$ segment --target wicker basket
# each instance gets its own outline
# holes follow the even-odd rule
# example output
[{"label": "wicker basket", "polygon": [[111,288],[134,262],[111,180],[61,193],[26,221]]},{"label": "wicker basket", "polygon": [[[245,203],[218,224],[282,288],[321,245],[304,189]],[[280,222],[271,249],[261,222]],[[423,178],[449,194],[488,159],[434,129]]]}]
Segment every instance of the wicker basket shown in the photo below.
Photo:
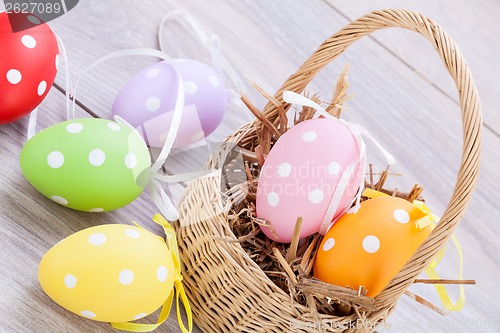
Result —
[{"label": "wicker basket", "polygon": [[[205,178],[196,180],[188,187],[180,204],[180,219],[176,226],[184,269],[184,280],[197,325],[205,332],[315,332],[319,319],[330,323],[325,330],[331,332],[372,332],[375,325],[386,319],[394,309],[400,297],[412,283],[446,242],[461,219],[475,187],[478,175],[481,140],[481,116],[478,95],[470,71],[455,43],[441,27],[425,16],[407,10],[385,10],[373,12],[354,21],[324,42],[300,68],[283,85],[274,97],[288,109],[281,96],[283,91],[288,90],[301,93],[316,74],[357,40],[371,32],[390,27],[398,27],[416,31],[432,43],[455,82],[459,92],[464,135],[462,159],[454,191],[440,222],[429,237],[383,291],[375,299],[375,310],[362,314],[369,325],[359,325],[349,328],[349,323],[357,320],[357,316],[336,317],[324,315],[314,316],[310,308],[292,302],[290,296],[274,284],[242,248],[238,242],[221,241],[222,238],[236,239],[227,222],[228,203],[223,200],[220,188],[220,178]],[[263,125],[256,121],[242,127],[226,140],[248,150],[255,147],[256,129]],[[220,168],[230,150],[230,145],[221,149],[213,159],[210,167]],[[262,113],[272,122],[277,121],[278,108],[269,102]]]}]

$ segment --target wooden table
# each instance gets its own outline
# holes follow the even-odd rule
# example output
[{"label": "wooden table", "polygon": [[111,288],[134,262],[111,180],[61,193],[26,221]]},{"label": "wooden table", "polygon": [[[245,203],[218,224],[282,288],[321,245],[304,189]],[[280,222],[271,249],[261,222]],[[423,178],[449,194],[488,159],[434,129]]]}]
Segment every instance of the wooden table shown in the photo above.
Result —
[{"label": "wooden table", "polygon": [[[139,47],[158,48],[157,28],[164,14],[179,8],[188,10],[207,30],[221,37],[223,53],[239,73],[247,78],[247,96],[261,108],[266,100],[248,85],[251,80],[270,93],[274,93],[281,84],[315,49],[322,41],[353,19],[372,10],[401,5],[399,1],[349,1],[317,0],[305,1],[225,0],[203,1],[150,0],[141,2],[129,0],[87,0],[80,3],[74,10],[49,24],[63,39],[68,50],[72,76],[77,79],[92,61],[113,51]],[[424,39],[408,31],[394,29],[377,33],[356,44],[317,77],[308,90],[318,92],[326,102],[331,96],[335,79],[346,62],[351,64],[350,91],[357,95],[347,103],[346,119],[363,125],[398,158],[398,163],[391,171],[405,175],[392,181],[402,190],[420,182],[425,188],[424,197],[436,214],[442,213],[450,197],[459,164],[462,137],[456,89],[435,53]],[[464,252],[464,278],[477,279],[477,286],[466,286],[467,302],[462,311],[443,317],[406,297],[402,298],[396,311],[381,332],[500,332],[500,290],[498,280],[500,274],[498,206],[500,189],[499,176],[500,119],[498,94],[500,67],[497,57],[500,46],[498,39],[500,9],[494,2],[460,0],[450,4],[412,1],[404,4],[435,19],[456,39],[474,75],[481,96],[484,115],[484,143],[480,181],[468,211],[456,233]],[[26,139],[28,118],[0,127],[0,241],[2,252],[0,271],[0,332],[115,332],[109,325],[81,318],[59,307],[42,292],[37,279],[37,266],[43,254],[59,240],[87,227],[108,223],[130,223],[133,219],[152,227],[147,221],[157,210],[146,192],[129,206],[114,212],[94,214],[76,212],[57,205],[41,195],[26,182],[19,169],[19,153]],[[85,79],[78,96],[83,106],[76,111],[80,117],[109,117],[112,100],[121,87],[133,74],[156,60],[143,57],[129,57],[105,64]],[[183,25],[172,24],[167,27],[165,37],[170,55],[208,61],[208,53]],[[64,97],[59,89],[53,88],[41,107],[39,130],[66,119]],[[233,109],[226,114],[225,122],[209,140],[218,141],[252,118],[250,111]],[[446,258],[439,269],[443,278],[457,278],[458,258],[450,245]],[[203,163],[199,160],[173,159],[166,167],[177,172]],[[417,285],[410,289],[436,304],[440,304],[432,287]],[[168,322],[157,332],[179,332],[173,310]],[[184,187],[179,185],[169,188],[176,201]],[[59,86],[64,87],[64,74],[62,70],[56,81]],[[370,160],[383,165],[376,153]],[[451,287],[452,295],[456,297],[458,288]]]}]

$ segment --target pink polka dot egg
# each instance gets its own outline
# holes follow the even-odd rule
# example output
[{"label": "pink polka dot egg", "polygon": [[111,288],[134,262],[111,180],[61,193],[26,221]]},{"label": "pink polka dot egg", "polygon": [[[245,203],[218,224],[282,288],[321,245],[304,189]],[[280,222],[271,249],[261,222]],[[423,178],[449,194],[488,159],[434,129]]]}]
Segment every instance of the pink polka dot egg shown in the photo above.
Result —
[{"label": "pink polka dot egg", "polygon": [[277,242],[286,243],[291,242],[296,222],[299,217],[304,218],[300,234],[301,239],[319,231],[344,171],[352,165],[354,169],[345,187],[337,191],[340,201],[333,215],[333,221],[351,205],[364,180],[364,158],[360,158],[361,150],[354,135],[345,123],[337,120],[320,118],[305,121],[294,126],[278,139],[268,155],[260,173],[256,197],[256,206],[257,216],[267,221],[271,226],[260,225],[261,229],[268,237]]},{"label": "pink polka dot egg", "polygon": [[128,204],[137,198],[143,191],[149,179],[151,160],[149,151],[143,139],[136,130],[120,123],[102,119],[87,118],[67,121],[52,126],[35,135],[26,143],[21,152],[20,159],[21,170],[30,184],[42,194],[57,203],[66,207],[85,212],[99,212],[115,210]]},{"label": "pink polka dot egg", "polygon": [[0,124],[13,122],[23,117],[35,109],[43,100],[48,93],[56,77],[59,60],[59,51],[55,35],[47,24],[41,24],[32,28],[12,33],[9,17],[15,22],[21,20],[39,20],[32,15],[22,14],[8,14],[0,11]]},{"label": "pink polka dot egg", "polygon": [[38,273],[40,283],[46,294],[61,306],[74,313],[89,319],[106,322],[125,322],[142,318],[152,313],[162,306],[173,291],[175,271],[171,252],[163,239],[144,229],[128,225],[110,224],[85,229],[64,239],[49,250],[41,260]]},{"label": "pink polka dot egg", "polygon": [[174,146],[181,147],[196,143],[203,139],[213,132],[222,121],[228,101],[228,95],[222,79],[218,73],[210,67],[199,61],[188,59],[174,59],[172,65],[164,61],[152,65],[146,68],[133,77],[122,89],[117,96],[113,104],[112,113],[121,117],[137,129],[150,147],[161,148],[166,140],[171,124],[177,97],[178,83],[173,67],[182,78],[185,94],[184,109],[180,126]]}]

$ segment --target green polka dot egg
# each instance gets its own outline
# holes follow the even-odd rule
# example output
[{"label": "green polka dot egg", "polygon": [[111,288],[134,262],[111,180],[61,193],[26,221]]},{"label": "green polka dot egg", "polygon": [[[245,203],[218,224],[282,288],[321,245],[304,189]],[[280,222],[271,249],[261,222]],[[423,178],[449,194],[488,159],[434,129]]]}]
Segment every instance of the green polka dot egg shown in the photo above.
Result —
[{"label": "green polka dot egg", "polygon": [[21,152],[20,161],[22,171],[27,180],[41,193],[50,199],[62,205],[79,211],[94,212],[111,211],[125,206],[136,199],[142,192],[148,181],[150,172],[151,160],[148,149],[143,139],[137,131],[117,122],[101,119],[88,118],[68,121],[57,124],[42,131],[28,141]]},{"label": "green polka dot egg", "polygon": [[130,321],[142,318],[154,312],[164,304],[173,291],[176,272],[171,252],[163,239],[144,229],[128,225],[110,224],[85,229],[64,239],[49,250],[41,260],[38,273],[41,286],[45,293],[61,306],[78,315],[94,320],[113,323]]}]

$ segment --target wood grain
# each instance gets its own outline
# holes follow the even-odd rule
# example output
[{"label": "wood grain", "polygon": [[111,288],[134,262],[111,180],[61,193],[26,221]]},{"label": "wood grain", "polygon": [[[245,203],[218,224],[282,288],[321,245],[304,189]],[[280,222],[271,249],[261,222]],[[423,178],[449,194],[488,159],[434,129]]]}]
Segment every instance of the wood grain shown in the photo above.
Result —
[{"label": "wood grain", "polygon": [[[68,14],[50,23],[64,41],[69,53],[73,79],[78,78],[92,61],[111,52],[127,48],[146,47],[158,48],[157,29],[163,15],[176,8],[184,8],[196,17],[204,27],[221,37],[223,53],[239,72],[271,94],[311,54],[320,43],[352,19],[372,9],[402,5],[396,1],[352,1],[316,0],[301,2],[251,0],[231,1],[227,0],[201,1],[151,0],[144,4],[129,0],[86,0]],[[444,209],[451,194],[460,157],[461,130],[456,91],[434,52],[424,41],[411,33],[392,29],[361,41],[350,49],[316,78],[308,90],[319,93],[326,102],[331,96],[337,76],[346,62],[351,63],[350,85],[356,97],[348,103],[344,116],[349,120],[363,125],[397,157],[398,163],[392,171],[405,176],[390,180],[397,187],[408,190],[415,183],[422,183],[427,204],[439,215]],[[498,30],[497,7],[492,3],[461,0],[454,2],[453,10],[437,3],[412,1],[404,4],[433,18],[453,35],[469,63],[483,99],[485,125],[482,171],[478,187],[468,212],[457,232],[464,251],[464,279],[477,279],[477,286],[467,286],[467,303],[463,311],[443,318],[408,298],[403,298],[387,325],[379,332],[498,332],[500,328],[498,321],[500,290],[496,285],[500,272],[499,245],[494,236],[500,234],[498,201],[500,190],[498,175],[500,137],[496,128],[499,120],[496,110],[498,104],[497,83],[498,63],[493,57],[500,47],[495,34]],[[85,214],[63,208],[42,196],[25,181],[19,169],[19,153],[25,140],[27,118],[18,122],[0,127],[0,234],[3,252],[0,274],[2,293],[0,300],[0,332],[115,332],[108,325],[83,319],[59,307],[43,294],[37,282],[37,266],[42,255],[59,240],[86,227],[107,223],[130,223],[134,219],[161,233],[148,219],[157,211],[146,193],[130,206],[114,212],[99,214]],[[131,56],[101,66],[83,81],[78,97],[92,112],[101,117],[108,117],[114,97],[124,83],[139,70],[157,60]],[[209,61],[208,54],[183,25],[168,26],[166,38],[171,56]],[[53,89],[43,105],[39,129],[64,120],[64,101],[61,93]],[[217,142],[253,117],[247,109],[232,109],[210,141]],[[203,164],[205,152],[178,152],[166,165],[175,172],[191,170]],[[439,268],[442,278],[456,279],[458,267],[455,252],[450,245],[446,258]],[[438,305],[438,300],[431,286],[417,285],[410,290]],[[247,95],[260,109],[266,101],[247,84]],[[173,311],[168,321],[158,332],[179,332]],[[382,158],[375,153],[369,157],[380,169],[385,167]],[[177,200],[184,186],[173,186],[171,192]],[[450,290],[456,295],[457,287],[451,285]],[[79,109],[79,116],[91,116]],[[62,85],[63,77],[59,74],[57,82]]]}]

